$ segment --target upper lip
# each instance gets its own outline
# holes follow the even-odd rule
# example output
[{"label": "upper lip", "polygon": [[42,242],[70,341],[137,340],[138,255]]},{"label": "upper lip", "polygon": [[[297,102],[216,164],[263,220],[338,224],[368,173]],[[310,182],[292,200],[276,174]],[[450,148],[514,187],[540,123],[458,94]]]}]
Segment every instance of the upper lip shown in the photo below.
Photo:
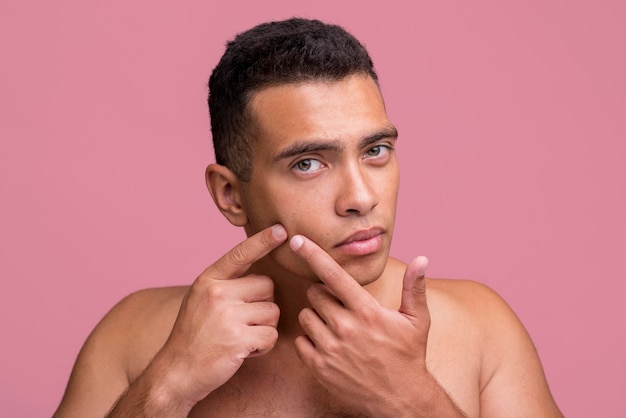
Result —
[{"label": "upper lip", "polygon": [[344,245],[354,241],[366,240],[383,233],[384,229],[380,227],[374,227],[367,229],[358,231],[354,233],[338,244],[336,245],[339,246]]}]

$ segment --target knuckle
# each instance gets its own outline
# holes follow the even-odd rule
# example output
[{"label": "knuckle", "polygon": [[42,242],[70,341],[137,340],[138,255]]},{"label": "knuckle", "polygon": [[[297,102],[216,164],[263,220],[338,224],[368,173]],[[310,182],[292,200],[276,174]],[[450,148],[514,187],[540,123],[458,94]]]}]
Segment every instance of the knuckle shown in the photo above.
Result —
[{"label": "knuckle", "polygon": [[271,348],[275,344],[278,339],[279,335],[277,329],[273,327],[264,327],[260,334],[260,338],[263,344],[263,348]]},{"label": "knuckle", "polygon": [[324,276],[328,282],[332,283],[336,283],[340,281],[342,277],[342,271],[338,269],[329,269],[326,271]]},{"label": "knuckle", "polygon": [[259,318],[257,323],[262,324],[275,326],[277,324],[280,314],[279,306],[274,303],[270,302],[265,302],[263,303],[258,303],[257,306]]},{"label": "knuckle", "polygon": [[334,327],[337,334],[343,338],[348,339],[352,338],[356,331],[355,327],[352,321],[346,320],[345,319],[336,322]]},{"label": "knuckle", "polygon": [[216,284],[217,283],[213,283],[204,287],[204,293],[208,299],[213,300],[222,300],[226,299],[228,292],[225,286]]},{"label": "knuckle", "polygon": [[321,285],[311,285],[306,291],[306,295],[308,300],[311,301],[315,301],[320,299],[321,293]]},{"label": "knuckle", "polygon": [[271,327],[263,327],[254,333],[254,338],[248,341],[247,346],[247,352],[257,354],[262,354],[268,351],[273,348],[276,343],[278,339],[278,332],[275,328]]},{"label": "knuckle", "polygon": [[415,297],[425,301],[426,295],[426,289],[423,283],[418,285],[417,285],[412,288],[412,292]]},{"label": "knuckle", "polygon": [[267,305],[267,309],[268,309],[270,317],[271,317],[274,319],[278,319],[280,315],[280,310],[279,306],[275,303],[268,303]]},{"label": "knuckle", "polygon": [[313,324],[312,312],[309,308],[304,308],[298,315],[298,320],[303,329],[306,330],[310,329]]},{"label": "knuckle", "polygon": [[229,253],[229,260],[232,264],[237,265],[245,265],[248,261],[247,252],[242,245],[236,245]]},{"label": "knuckle", "polygon": [[207,272],[204,272],[204,273],[197,277],[195,281],[193,283],[191,287],[191,290],[195,292],[202,292],[208,288],[212,286],[214,280],[211,277]]},{"label": "knuckle", "polygon": [[318,376],[325,380],[329,377],[330,373],[330,368],[326,359],[322,356],[318,356],[312,360],[312,366],[313,368],[316,372]]},{"label": "knuckle", "polygon": [[373,309],[369,306],[359,306],[355,308],[356,314],[367,324],[371,324],[376,322],[379,318],[380,314],[377,309]]},{"label": "knuckle", "polygon": [[273,240],[269,237],[272,236],[266,232],[268,231],[263,231],[263,232],[259,234],[259,241],[262,248],[267,249],[271,248],[273,245]]},{"label": "knuckle", "polygon": [[254,287],[256,288],[260,295],[262,295],[273,300],[274,290],[274,281],[270,277],[266,276],[261,276],[254,275],[250,276],[245,277],[254,280]]},{"label": "knuckle", "polygon": [[324,350],[326,354],[332,357],[337,356],[341,354],[341,345],[338,340],[337,340],[333,338],[329,338],[324,341]]},{"label": "knuckle", "polygon": [[227,329],[226,334],[226,336],[225,334],[226,339],[236,346],[236,345],[240,345],[242,341],[245,337],[245,333],[243,327],[239,326],[233,326]]},{"label": "knuckle", "polygon": [[267,289],[269,290],[273,290],[274,288],[274,282],[269,276],[261,275],[255,275],[256,280],[258,280],[260,286],[262,286]]}]

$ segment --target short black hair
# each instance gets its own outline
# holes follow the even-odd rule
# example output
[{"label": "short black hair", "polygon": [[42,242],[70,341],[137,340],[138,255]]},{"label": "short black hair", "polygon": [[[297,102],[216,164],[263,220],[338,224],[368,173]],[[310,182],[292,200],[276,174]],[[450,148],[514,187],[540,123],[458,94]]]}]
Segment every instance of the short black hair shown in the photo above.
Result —
[{"label": "short black hair", "polygon": [[379,82],[371,58],[363,45],[342,27],[317,20],[292,18],[287,20],[263,23],[238,35],[226,44],[226,51],[210,76],[208,101],[216,162],[231,169],[241,181],[250,182],[252,170],[252,151],[250,143],[250,132],[253,121],[247,107],[249,100],[256,91],[268,86],[309,81],[339,81],[347,76],[362,73]]}]

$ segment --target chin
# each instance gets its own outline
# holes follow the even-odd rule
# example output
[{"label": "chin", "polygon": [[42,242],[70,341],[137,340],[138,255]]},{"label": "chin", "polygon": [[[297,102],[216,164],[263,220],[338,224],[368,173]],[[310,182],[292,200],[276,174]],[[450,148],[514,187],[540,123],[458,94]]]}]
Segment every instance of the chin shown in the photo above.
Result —
[{"label": "chin", "polygon": [[[333,258],[342,268],[362,286],[370,284],[376,281],[383,273],[386,267],[389,250],[382,250],[373,254],[356,257],[349,257],[341,259]],[[281,276],[290,276],[290,280],[299,280],[310,283],[318,283],[323,282],[310,268],[307,264],[302,261],[285,246],[282,246],[270,253],[270,262],[273,266],[269,270],[282,270],[283,274],[277,273]]]},{"label": "chin", "polygon": [[361,286],[365,286],[374,282],[380,278],[384,272],[387,262],[387,256],[385,252],[384,258],[381,254],[374,254],[371,256],[364,257],[344,263],[342,266],[346,272],[352,276]]}]

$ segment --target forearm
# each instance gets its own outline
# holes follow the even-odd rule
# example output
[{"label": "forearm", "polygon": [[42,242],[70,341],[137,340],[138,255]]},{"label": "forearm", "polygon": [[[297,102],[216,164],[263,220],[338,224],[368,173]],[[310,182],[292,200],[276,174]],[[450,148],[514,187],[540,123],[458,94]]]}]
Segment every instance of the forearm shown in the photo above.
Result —
[{"label": "forearm", "polygon": [[380,403],[370,412],[370,416],[396,418],[430,418],[434,417],[441,418],[467,418],[467,416],[456,404],[448,394],[432,375],[427,374],[420,383],[406,388],[401,395],[391,399],[386,404]]},{"label": "forearm", "polygon": [[427,381],[424,385],[423,394],[420,398],[420,404],[414,405],[412,410],[405,416],[415,418],[437,417],[440,418],[467,418],[467,416],[457,405],[446,391],[432,375],[428,374]]},{"label": "forearm", "polygon": [[167,381],[165,369],[162,374],[154,367],[148,367],[128,388],[119,398],[106,417],[113,418],[173,417],[187,417],[195,403],[184,399],[177,393]]}]

